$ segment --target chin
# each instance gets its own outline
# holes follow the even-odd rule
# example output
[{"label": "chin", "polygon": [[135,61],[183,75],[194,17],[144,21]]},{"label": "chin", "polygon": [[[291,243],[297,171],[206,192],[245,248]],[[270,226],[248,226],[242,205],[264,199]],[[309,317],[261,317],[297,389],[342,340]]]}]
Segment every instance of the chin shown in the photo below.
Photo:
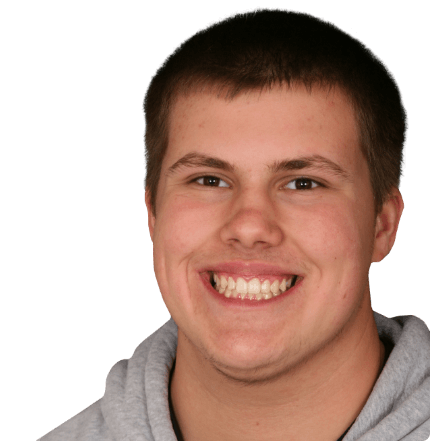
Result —
[{"label": "chin", "polygon": [[282,364],[281,360],[285,360],[287,354],[282,354],[272,349],[268,345],[261,341],[257,342],[251,336],[248,338],[238,337],[232,341],[226,342],[222,345],[218,343],[211,351],[206,351],[205,357],[218,371],[227,376],[240,381],[257,381],[262,378],[279,374]]},{"label": "chin", "polygon": [[254,359],[250,360],[233,360],[235,361],[225,360],[223,363],[213,359],[211,361],[215,369],[224,376],[234,381],[248,384],[271,381],[277,378],[289,369],[285,366],[282,366],[279,362],[277,363],[272,360],[265,360],[261,358],[257,360]]}]

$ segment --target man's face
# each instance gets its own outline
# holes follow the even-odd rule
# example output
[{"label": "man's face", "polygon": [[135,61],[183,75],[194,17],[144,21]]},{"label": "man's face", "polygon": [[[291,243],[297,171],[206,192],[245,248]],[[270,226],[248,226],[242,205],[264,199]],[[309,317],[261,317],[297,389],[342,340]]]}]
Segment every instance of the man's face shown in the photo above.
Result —
[{"label": "man's face", "polygon": [[[157,197],[156,218],[150,216],[150,230],[153,241],[155,273],[166,305],[188,344],[226,373],[240,377],[260,369],[270,374],[296,365],[335,339],[368,300],[368,272],[374,250],[375,218],[368,166],[360,150],[358,133],[352,108],[341,92],[315,89],[310,94],[302,87],[287,90],[279,88],[268,92],[243,94],[230,101],[208,94],[196,94],[179,99],[172,111],[167,152],[163,162]],[[222,282],[222,276],[236,283],[222,293],[214,287],[214,278]],[[275,281],[293,286],[280,294]],[[252,281],[245,286],[252,293],[244,294],[244,282]],[[272,290],[267,293],[268,282]]]}]

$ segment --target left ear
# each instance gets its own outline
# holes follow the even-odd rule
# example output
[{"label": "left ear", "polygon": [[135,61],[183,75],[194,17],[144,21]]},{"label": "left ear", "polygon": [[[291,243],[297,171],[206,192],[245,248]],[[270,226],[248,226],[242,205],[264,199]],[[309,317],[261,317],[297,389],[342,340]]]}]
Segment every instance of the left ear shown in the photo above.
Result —
[{"label": "left ear", "polygon": [[372,262],[378,262],[388,255],[395,241],[397,231],[401,215],[404,207],[404,203],[400,191],[396,188],[394,188],[384,204],[380,212],[377,216],[375,224],[375,229],[374,248],[372,258]]}]

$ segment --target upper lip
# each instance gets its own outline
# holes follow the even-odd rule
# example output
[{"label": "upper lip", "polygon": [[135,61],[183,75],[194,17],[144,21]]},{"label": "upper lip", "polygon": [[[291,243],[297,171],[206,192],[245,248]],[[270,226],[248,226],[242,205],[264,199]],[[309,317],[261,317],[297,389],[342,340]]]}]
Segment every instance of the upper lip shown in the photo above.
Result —
[{"label": "upper lip", "polygon": [[216,272],[222,272],[246,276],[261,275],[301,275],[296,270],[283,268],[279,266],[261,262],[262,263],[254,262],[232,261],[211,265],[213,266],[204,266],[206,267],[199,272],[209,271]]}]

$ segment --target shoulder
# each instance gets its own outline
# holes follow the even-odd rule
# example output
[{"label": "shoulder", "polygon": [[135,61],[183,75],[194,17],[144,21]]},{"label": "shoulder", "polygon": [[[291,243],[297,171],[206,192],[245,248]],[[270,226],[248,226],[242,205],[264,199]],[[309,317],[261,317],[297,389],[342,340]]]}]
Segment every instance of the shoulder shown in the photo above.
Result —
[{"label": "shoulder", "polygon": [[41,438],[37,441],[109,441],[113,440],[110,436],[101,409],[101,400],[99,400],[75,416]]},{"label": "shoulder", "polygon": [[[159,418],[166,406],[168,383],[168,376],[176,354],[177,334],[177,328],[172,319],[146,339],[138,346],[130,359],[120,361],[113,366],[107,377],[105,393],[101,399],[41,438],[37,441],[112,441],[123,438],[128,435],[135,435],[134,439],[154,439],[151,432],[155,423],[150,420],[153,413]],[[170,423],[169,415],[165,414],[162,424]]]}]

